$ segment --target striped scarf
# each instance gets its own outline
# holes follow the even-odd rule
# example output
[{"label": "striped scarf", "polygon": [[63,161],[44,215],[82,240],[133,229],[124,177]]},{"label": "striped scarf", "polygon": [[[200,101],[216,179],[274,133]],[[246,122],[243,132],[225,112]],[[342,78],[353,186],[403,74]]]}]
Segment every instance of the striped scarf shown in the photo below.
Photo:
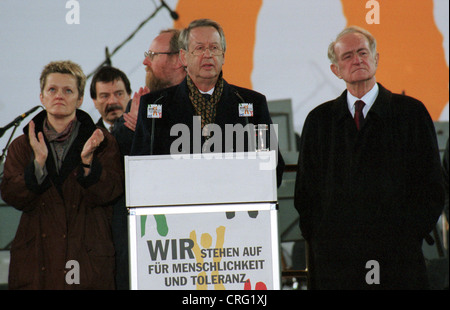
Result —
[{"label": "striped scarf", "polygon": [[56,131],[51,125],[46,117],[44,122],[43,131],[44,134],[47,139],[53,146],[56,154],[58,166],[60,166],[64,158],[65,152],[70,143],[70,138],[74,130],[75,126],[77,122],[76,118],[70,122],[64,130],[60,133],[56,132]]},{"label": "striped scarf", "polygon": [[201,128],[208,124],[214,123],[216,112],[217,103],[218,103],[221,97],[223,90],[224,81],[222,77],[222,73],[220,73],[218,80],[216,83],[212,96],[207,100],[198,89],[193,82],[189,75],[187,75],[187,83],[189,91],[189,97],[191,102],[195,109],[196,115],[201,116]]}]

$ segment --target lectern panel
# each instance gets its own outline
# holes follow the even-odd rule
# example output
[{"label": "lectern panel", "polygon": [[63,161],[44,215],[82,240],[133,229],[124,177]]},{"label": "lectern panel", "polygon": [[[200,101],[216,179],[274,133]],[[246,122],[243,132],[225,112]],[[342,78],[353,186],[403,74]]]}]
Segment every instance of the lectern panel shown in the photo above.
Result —
[{"label": "lectern panel", "polygon": [[133,208],[129,217],[130,231],[130,241],[131,285],[132,289],[175,290],[210,290],[279,289],[280,285],[277,221],[275,204],[258,203],[254,204],[199,206],[187,207]]},{"label": "lectern panel", "polygon": [[126,181],[126,198],[128,207],[139,207],[173,205],[190,205],[220,203],[272,202],[277,200],[276,187],[276,166],[275,151],[267,152],[204,154],[137,156],[125,157]]}]

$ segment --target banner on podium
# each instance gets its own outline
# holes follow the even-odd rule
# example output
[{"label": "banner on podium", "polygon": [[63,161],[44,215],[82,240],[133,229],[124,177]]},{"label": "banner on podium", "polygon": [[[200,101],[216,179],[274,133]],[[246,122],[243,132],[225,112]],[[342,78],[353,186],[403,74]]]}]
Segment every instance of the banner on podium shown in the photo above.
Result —
[{"label": "banner on podium", "polygon": [[244,290],[279,289],[278,239],[276,209],[275,204],[216,205],[191,207],[139,208],[130,209],[130,235],[131,259],[132,289],[179,290]]}]

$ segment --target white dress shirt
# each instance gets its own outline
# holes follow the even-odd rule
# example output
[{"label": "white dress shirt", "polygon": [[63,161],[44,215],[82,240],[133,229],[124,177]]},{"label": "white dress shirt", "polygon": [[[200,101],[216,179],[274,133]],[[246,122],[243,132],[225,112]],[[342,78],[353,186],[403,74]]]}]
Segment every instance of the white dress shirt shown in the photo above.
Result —
[{"label": "white dress shirt", "polygon": [[377,97],[379,90],[378,84],[376,82],[374,86],[374,87],[361,98],[358,98],[354,96],[348,91],[347,92],[347,101],[349,110],[353,117],[354,117],[355,111],[355,102],[358,100],[362,100],[365,104],[365,105],[362,112],[365,118],[370,109]]}]

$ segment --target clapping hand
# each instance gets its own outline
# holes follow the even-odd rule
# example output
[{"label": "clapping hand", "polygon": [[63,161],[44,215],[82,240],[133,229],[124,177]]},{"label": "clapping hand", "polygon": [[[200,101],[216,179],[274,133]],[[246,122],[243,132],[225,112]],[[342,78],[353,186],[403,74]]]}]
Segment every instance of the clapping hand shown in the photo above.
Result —
[{"label": "clapping hand", "polygon": [[137,120],[139,108],[140,97],[150,92],[150,90],[146,87],[142,88],[142,86],[137,93],[136,91],[135,93],[132,100],[130,111],[129,113],[124,113],[123,115],[125,120],[124,125],[128,128],[133,131],[135,131]]},{"label": "clapping hand", "polygon": [[39,165],[43,168],[45,164],[46,160],[48,156],[48,149],[45,142],[43,133],[41,132],[40,131],[36,137],[35,130],[35,126],[34,121],[30,121],[29,126],[28,132],[29,140],[31,146],[34,153],[35,159]]},{"label": "clapping hand", "polygon": [[86,142],[83,148],[81,153],[81,157],[82,163],[86,165],[90,165],[91,164],[93,159],[93,155],[95,151],[104,139],[104,135],[102,131],[100,131],[102,130],[97,128]]}]

